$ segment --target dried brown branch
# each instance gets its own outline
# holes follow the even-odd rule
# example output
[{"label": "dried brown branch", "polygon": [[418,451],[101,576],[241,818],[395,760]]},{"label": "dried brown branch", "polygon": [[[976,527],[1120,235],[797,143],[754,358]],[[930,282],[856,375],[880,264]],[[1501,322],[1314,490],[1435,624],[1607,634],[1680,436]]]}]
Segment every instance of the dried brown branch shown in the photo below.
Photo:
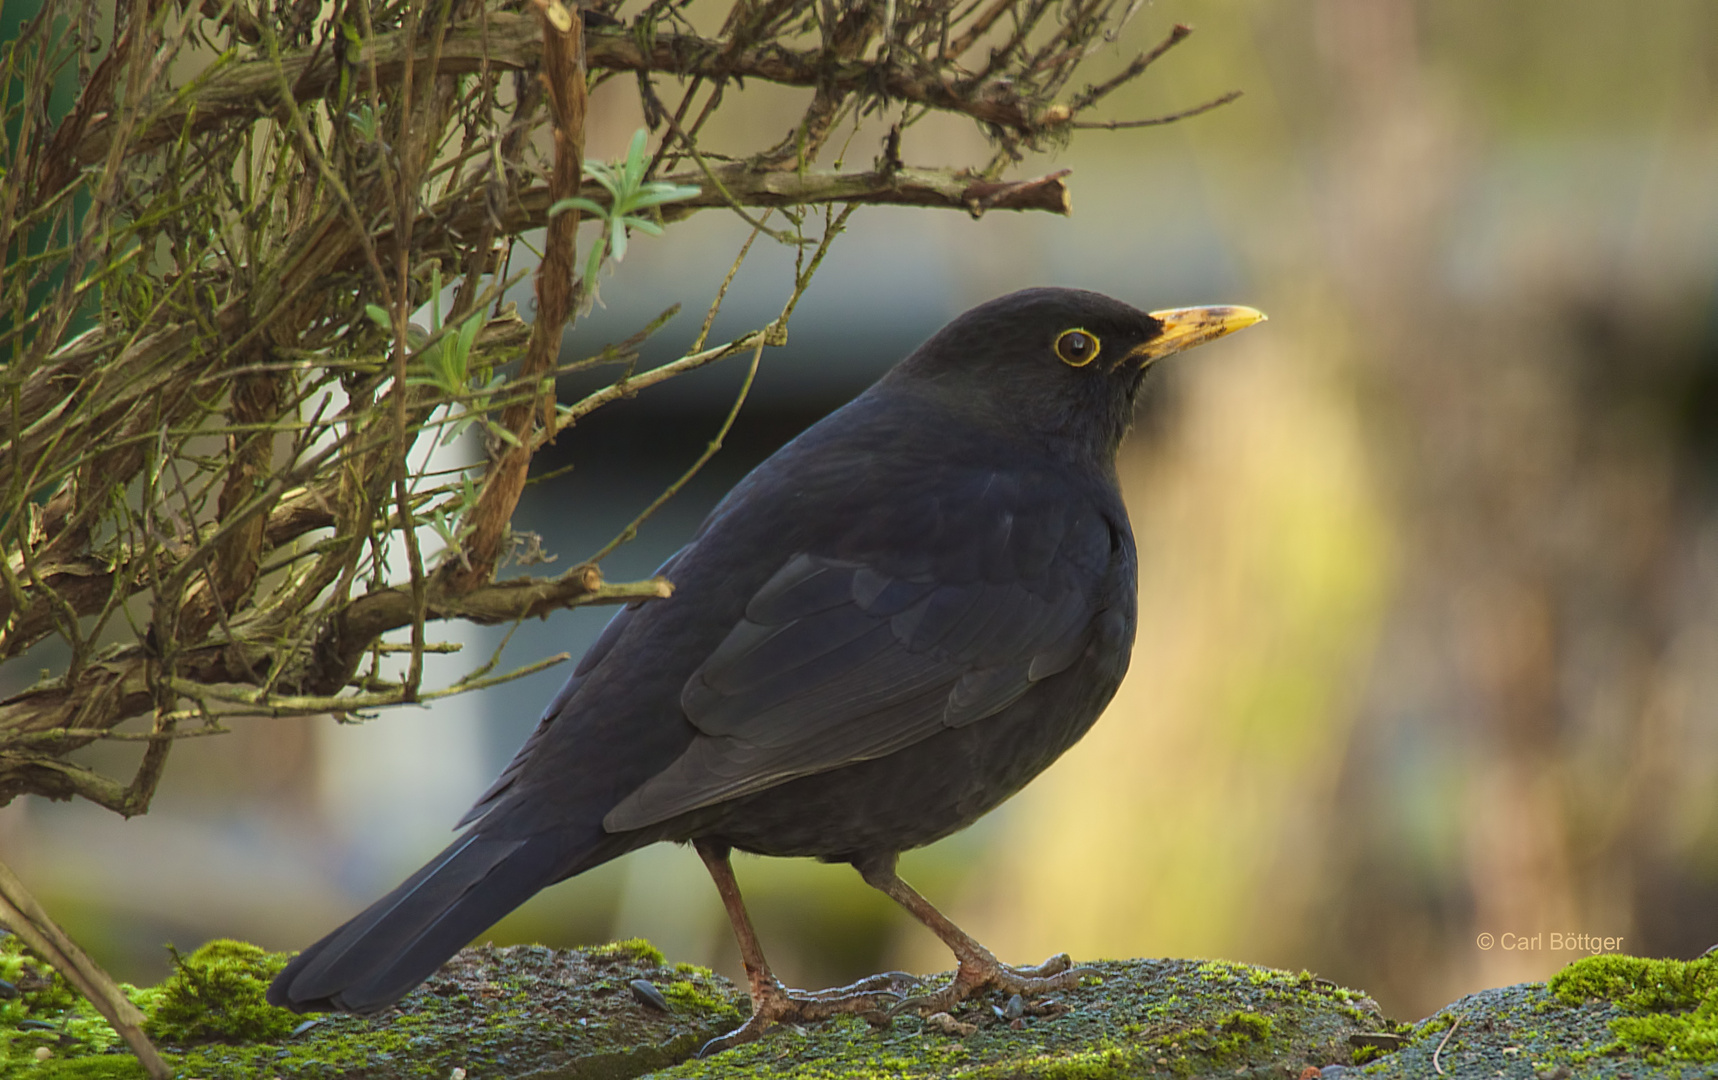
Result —
[{"label": "dried brown branch", "polygon": [[[465,591],[490,578],[500,553],[503,537],[525,483],[532,453],[534,417],[541,416],[543,429],[554,431],[554,385],[549,381],[541,401],[525,401],[506,407],[499,422],[514,437],[488,472],[477,505],[471,517],[472,535],[459,562],[444,564],[454,588]],[[533,0],[541,22],[543,47],[542,78],[549,100],[554,156],[547,193],[553,202],[578,194],[582,173],[586,92],[582,19],[555,0]],[[526,382],[542,379],[554,369],[563,331],[574,305],[578,212],[573,210],[549,219],[543,257],[536,274],[537,313],[520,376]]]},{"label": "dried brown branch", "polygon": [[[39,587],[15,593],[0,589],[0,660],[15,656],[54,631],[56,607],[79,617],[94,615],[116,599],[123,600],[149,587],[152,575],[146,565],[161,554],[144,547],[119,547],[97,558],[84,554],[61,558],[44,551],[35,566]],[[291,474],[277,479],[278,498],[246,508],[246,515],[268,511],[262,522],[261,550],[275,551],[312,532],[332,528],[341,523],[335,507],[349,497],[350,475],[342,472],[302,487],[294,486]],[[479,348],[505,355],[521,344],[525,325],[512,316],[487,322],[477,339]],[[0,564],[0,573],[20,574],[29,548],[27,544],[20,546]],[[169,342],[189,339],[191,328],[180,328],[162,336]],[[59,378],[78,369],[68,363],[55,369]],[[423,412],[422,404],[413,406],[414,417]]]},{"label": "dried brown branch", "polygon": [[[1042,110],[1000,81],[971,79],[949,63],[927,70],[892,61],[879,62],[848,56],[829,57],[821,49],[794,49],[775,43],[732,49],[727,42],[684,34],[660,34],[645,48],[630,31],[594,28],[586,33],[586,62],[590,68],[715,80],[754,79],[790,86],[818,87],[837,97],[871,90],[892,99],[958,113],[1029,136],[1043,130]],[[188,123],[192,133],[209,130],[236,117],[272,115],[280,100],[276,72],[266,60],[233,63],[193,90],[161,104],[142,133],[129,144],[129,153],[145,152],[181,135]],[[446,75],[474,74],[482,69],[532,71],[542,62],[542,42],[533,17],[492,11],[483,26],[474,21],[449,27],[436,69]],[[301,104],[338,89],[340,68],[334,56],[307,52],[281,58],[280,69]],[[427,65],[431,43],[421,40],[411,49],[405,33],[383,34],[361,51],[383,82],[398,79],[408,60]],[[76,160],[83,165],[104,159],[112,140],[108,124],[97,123],[76,143]],[[846,37],[842,48],[851,53],[855,47]]]},{"label": "dried brown branch", "polygon": [[[702,186],[701,194],[665,208],[664,220],[675,221],[694,211],[725,206],[724,189],[740,206],[766,208],[842,203],[923,207],[982,212],[989,209],[1070,213],[1071,194],[1065,182],[1069,169],[1035,179],[1001,182],[989,180],[967,169],[929,169],[912,167],[856,172],[822,169],[797,171],[757,170],[741,162],[711,167],[722,188],[709,184],[701,172],[688,170],[660,178],[671,183]],[[448,234],[465,234],[478,228],[492,210],[485,202],[472,201],[450,212],[439,209],[430,215],[443,232],[429,226],[422,239],[432,247]],[[523,190],[501,220],[508,230],[543,227],[554,199],[545,185]],[[594,182],[586,182],[579,194],[600,204],[608,202],[607,192]]]},{"label": "dried brown branch", "polygon": [[1077,113],[1091,106],[1115,90],[1136,78],[1172,48],[1184,41],[1192,32],[1192,28],[1184,24],[1176,24],[1169,35],[1155,47],[1139,55],[1120,72],[1105,82],[1089,87],[1076,98],[1069,108],[1071,113]]},{"label": "dried brown branch", "polygon": [[32,950],[55,967],[78,992],[90,1001],[138,1057],[152,1080],[167,1080],[174,1072],[159,1055],[142,1030],[145,1017],[104,970],[94,963],[53,921],[10,869],[0,862],[0,921]]},{"label": "dried brown branch", "polygon": [[1068,126],[1077,129],[1102,130],[1120,130],[1160,126],[1197,116],[1237,100],[1242,96],[1242,91],[1232,91],[1207,102],[1178,112],[1156,117],[1132,121],[1074,122]]},{"label": "dried brown branch", "polygon": [[993,1],[968,23],[966,28],[959,36],[955,37],[941,53],[942,57],[951,61],[956,60],[968,50],[980,38],[989,31],[999,18],[1017,6],[1017,0],[991,0]]},{"label": "dried brown branch", "polygon": [[[74,681],[55,680],[0,700],[0,730],[14,735],[50,733],[59,730],[94,731],[89,720],[114,712],[134,717],[153,702],[149,682],[152,659],[140,644],[112,650]],[[553,579],[515,578],[463,592],[430,584],[425,614],[430,620],[459,619],[485,625],[513,622],[573,606],[622,603],[669,596],[673,585],[662,578],[614,585],[605,582],[595,564],[584,563]],[[417,604],[409,587],[394,587],[368,593],[332,615],[319,638],[291,660],[293,673],[275,681],[280,694],[324,697],[317,707],[297,710],[302,716],[328,711],[377,636],[412,624]],[[181,688],[198,684],[212,686],[252,682],[249,672],[266,667],[274,646],[270,640],[246,637],[183,650],[178,665]],[[27,790],[55,797],[101,794],[105,806],[125,803],[118,785],[96,790],[85,784],[74,790],[78,773],[57,772],[47,790],[19,778],[32,767],[50,766],[53,759],[94,739],[87,733],[50,744],[34,741],[29,751],[14,749],[0,755],[0,801]]]}]

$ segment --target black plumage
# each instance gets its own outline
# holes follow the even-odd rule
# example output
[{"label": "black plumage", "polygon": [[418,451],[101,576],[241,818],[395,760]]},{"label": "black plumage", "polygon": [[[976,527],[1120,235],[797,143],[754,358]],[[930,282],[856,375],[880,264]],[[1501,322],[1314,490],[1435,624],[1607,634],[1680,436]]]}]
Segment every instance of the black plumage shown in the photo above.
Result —
[{"label": "black plumage", "polygon": [[1135,624],[1136,554],[1114,464],[1144,372],[1153,359],[1259,321],[1251,308],[1199,308],[1147,314],[1092,292],[1037,288],[989,302],[952,321],[865,393],[799,436],[744,478],[661,570],[676,586],[672,598],[623,608],[587,653],[511,764],[460,823],[468,831],[415,876],[293,960],[270,987],[270,1001],[299,1010],[375,1011],[397,1000],[473,937],[543,887],[656,840],[694,841],[728,904],[752,983],[754,1019],[734,1037],[750,1037],[776,1021],[875,1007],[888,989],[879,982],[819,996],[783,990],[763,962],[726,863],[729,849],[848,862],[945,938],[962,964],[955,983],[927,1002],[941,1008],[985,985],[1037,990],[1054,984],[1067,964],[1020,972],[1003,966],[894,876],[895,855],[958,831],[1014,793],[1083,735],[1115,691],[1126,669]]}]

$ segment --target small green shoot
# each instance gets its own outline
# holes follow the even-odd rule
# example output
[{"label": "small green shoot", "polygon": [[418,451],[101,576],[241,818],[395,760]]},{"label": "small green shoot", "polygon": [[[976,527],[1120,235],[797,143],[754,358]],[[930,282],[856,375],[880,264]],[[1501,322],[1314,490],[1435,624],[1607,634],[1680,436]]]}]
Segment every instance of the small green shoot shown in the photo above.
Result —
[{"label": "small green shoot", "polygon": [[660,236],[663,230],[660,224],[639,212],[672,202],[683,201],[701,195],[700,187],[657,181],[645,182],[647,131],[641,127],[634,133],[625,162],[615,165],[588,161],[584,167],[587,174],[610,193],[610,204],[606,207],[590,199],[575,197],[559,200],[549,208],[551,217],[572,209],[576,209],[603,223],[604,236],[591,250],[583,277],[588,296],[595,297],[598,276],[606,250],[616,264],[622,261],[626,252],[628,230],[635,228],[649,235]]},{"label": "small green shoot", "polygon": [[[481,311],[472,315],[444,336],[440,308],[441,279],[438,267],[432,272],[430,299],[431,332],[426,337],[415,327],[408,328],[408,342],[417,347],[426,339],[432,343],[418,348],[412,359],[423,367],[421,373],[408,374],[406,384],[433,386],[452,401],[467,400],[463,414],[449,424],[442,438],[443,445],[449,443],[473,423],[482,423],[491,436],[516,447],[520,443],[514,434],[488,417],[490,394],[506,380],[493,374],[488,364],[473,372],[469,367],[475,343],[484,321]],[[392,333],[392,321],[388,312],[377,304],[367,304],[365,313],[378,326]],[[481,385],[480,393],[472,394],[473,379]]]}]

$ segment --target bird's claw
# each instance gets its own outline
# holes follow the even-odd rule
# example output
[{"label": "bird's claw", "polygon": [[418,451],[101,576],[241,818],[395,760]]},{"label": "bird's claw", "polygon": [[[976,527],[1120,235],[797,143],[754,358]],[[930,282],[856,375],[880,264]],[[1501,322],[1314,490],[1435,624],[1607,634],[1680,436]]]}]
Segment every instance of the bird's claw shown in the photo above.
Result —
[{"label": "bird's claw", "polygon": [[988,956],[963,960],[954,978],[945,986],[932,992],[903,999],[888,1009],[890,1018],[908,1010],[926,1015],[949,1011],[976,994],[990,989],[1029,998],[1075,986],[1083,976],[1095,973],[1093,969],[1074,966],[1069,956],[1063,952],[1037,965],[1021,967],[1005,965]]},{"label": "bird's claw", "polygon": [[903,972],[887,972],[865,978],[847,986],[818,991],[800,991],[787,988],[778,983],[761,988],[754,995],[752,1015],[743,1025],[706,1043],[698,1052],[700,1059],[759,1038],[773,1026],[814,1022],[849,1012],[882,1021],[894,1013],[881,999],[904,999],[907,986],[916,986],[919,980]]},{"label": "bird's claw", "polygon": [[756,1012],[740,1027],[709,1040],[697,1052],[696,1057],[701,1059],[720,1053],[761,1037],[772,1025],[767,1021],[762,1021]]},{"label": "bird's claw", "polygon": [[[1070,955],[1064,952],[1054,955],[1037,965],[1018,967],[998,964],[999,971],[1006,977],[1021,979],[1051,978],[1062,975],[1075,969]],[[1092,969],[1080,969],[1084,972],[1088,972]],[[1008,986],[1001,989],[1013,989]],[[1021,992],[1015,989],[1011,992]]]},{"label": "bird's claw", "polygon": [[906,988],[917,986],[921,980],[914,976],[900,971],[891,971],[868,976],[846,986],[816,991],[788,990],[789,996],[812,1001],[829,1001],[864,995],[886,994],[898,999],[906,997]]}]

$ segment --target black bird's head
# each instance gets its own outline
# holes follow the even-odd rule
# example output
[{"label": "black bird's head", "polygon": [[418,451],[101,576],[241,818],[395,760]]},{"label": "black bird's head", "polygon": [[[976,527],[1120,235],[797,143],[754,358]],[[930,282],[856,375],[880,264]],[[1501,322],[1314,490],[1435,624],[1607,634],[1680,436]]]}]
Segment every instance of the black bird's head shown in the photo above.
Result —
[{"label": "black bird's head", "polygon": [[934,395],[963,418],[1043,442],[1062,452],[1111,460],[1131,420],[1134,400],[1147,369],[1158,359],[1265,320],[1264,314],[1249,307],[1225,306],[1183,308],[1147,313],[1096,292],[1062,288],[1035,288],[1009,294],[973,308],[941,329],[891,372],[888,381],[909,380],[917,392]]}]

